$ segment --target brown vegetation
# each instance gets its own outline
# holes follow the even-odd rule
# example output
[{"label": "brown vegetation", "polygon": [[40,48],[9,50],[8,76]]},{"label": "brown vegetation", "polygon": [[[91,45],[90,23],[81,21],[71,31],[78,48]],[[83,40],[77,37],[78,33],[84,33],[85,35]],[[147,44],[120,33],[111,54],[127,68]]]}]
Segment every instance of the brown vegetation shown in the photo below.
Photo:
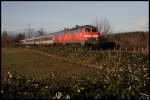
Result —
[{"label": "brown vegetation", "polygon": [[3,31],[2,35],[1,36],[1,47],[14,47],[19,45],[19,41],[25,38],[25,35],[21,33],[17,34],[14,38],[10,36],[11,35],[6,32],[8,31]]},{"label": "brown vegetation", "polygon": [[[148,91],[149,81],[149,69],[148,64],[149,66],[148,60],[149,61],[148,55],[138,54],[127,52],[122,53],[109,51],[96,51],[83,49],[79,49],[75,50],[67,47],[63,49],[59,47],[50,47],[46,48],[42,47],[43,48],[35,48],[31,49],[21,48],[2,48],[2,81],[1,90],[2,98],[7,99],[18,98],[25,99],[23,98],[37,99],[41,98],[42,99],[61,99],[59,98],[65,99],[69,97],[71,99],[90,99],[88,98],[95,99],[149,99]],[[83,63],[91,64],[91,62],[95,61],[99,68],[97,69],[93,68],[89,68],[81,65],[51,57],[40,54],[36,52],[32,49],[40,50],[57,56],[75,60],[74,61],[78,62],[89,61]]]},{"label": "brown vegetation", "polygon": [[148,48],[149,34],[149,32],[123,32],[125,33],[121,33],[111,34],[110,36],[110,33],[107,37],[107,39],[113,41],[120,46],[120,47],[125,49],[126,48],[131,49],[135,49],[144,48],[144,49]]}]

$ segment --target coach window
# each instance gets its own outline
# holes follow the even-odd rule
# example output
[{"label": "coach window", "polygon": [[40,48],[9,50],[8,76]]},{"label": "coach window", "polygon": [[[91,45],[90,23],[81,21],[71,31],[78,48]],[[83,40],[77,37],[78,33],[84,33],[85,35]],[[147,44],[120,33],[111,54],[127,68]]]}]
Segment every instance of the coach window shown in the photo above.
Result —
[{"label": "coach window", "polygon": [[48,36],[47,38],[46,36],[45,40],[49,40]]},{"label": "coach window", "polygon": [[46,40],[51,40],[50,37],[47,37]]},{"label": "coach window", "polygon": [[48,40],[51,40],[52,38],[53,37],[49,37]]},{"label": "coach window", "polygon": [[80,28],[79,30],[78,28],[78,32],[81,32]]}]

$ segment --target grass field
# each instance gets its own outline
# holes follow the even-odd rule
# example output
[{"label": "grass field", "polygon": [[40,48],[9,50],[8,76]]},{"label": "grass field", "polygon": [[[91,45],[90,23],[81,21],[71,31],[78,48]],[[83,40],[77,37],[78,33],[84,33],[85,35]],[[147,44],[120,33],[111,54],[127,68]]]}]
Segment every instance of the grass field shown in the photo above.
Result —
[{"label": "grass field", "polygon": [[[129,52],[122,53],[118,53],[107,51],[90,51],[83,49],[74,50],[70,48],[64,48],[64,49],[56,47],[57,48],[35,48],[31,49],[23,48],[1,48],[1,65],[2,79],[1,77],[2,83],[2,88],[1,93],[3,98],[34,98],[92,98],[96,98],[105,99],[109,98],[126,99],[149,99],[148,91],[149,81],[149,76],[148,78],[149,72],[149,60],[148,55],[128,53]],[[71,59],[77,62],[87,63],[87,65],[95,65],[99,69],[91,68],[87,67],[79,63],[75,63],[63,60],[64,59],[58,59],[59,56],[65,58]],[[49,54],[56,55],[56,57],[52,57],[40,54],[37,50],[48,53]]]},{"label": "grass field", "polygon": [[94,69],[88,68],[84,66],[69,62],[62,60],[56,58],[56,59],[40,54],[34,50],[29,49],[15,48],[11,48],[9,49],[2,49],[2,77],[6,76],[8,71],[12,72],[19,72],[26,75],[27,76],[36,78],[41,79],[46,78],[52,73],[60,73],[61,75],[59,77],[63,75],[63,77],[69,77],[76,73],[80,74],[78,75],[82,74],[82,75],[90,73],[91,69],[92,70]]}]

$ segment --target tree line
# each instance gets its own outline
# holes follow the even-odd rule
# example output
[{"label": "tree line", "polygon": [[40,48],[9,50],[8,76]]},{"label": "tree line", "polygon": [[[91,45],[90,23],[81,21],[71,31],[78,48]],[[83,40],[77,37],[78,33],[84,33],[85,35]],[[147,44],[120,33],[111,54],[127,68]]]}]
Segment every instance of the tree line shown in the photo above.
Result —
[{"label": "tree line", "polygon": [[10,35],[12,34],[9,34],[5,29],[1,34],[1,46],[2,48],[9,47],[16,47],[21,46],[20,41],[20,40],[24,40],[22,39],[33,37],[35,35],[44,35],[45,33],[43,28],[40,28],[36,33],[32,32],[31,31],[28,37],[26,36],[28,35],[27,33],[25,37],[25,32],[19,33],[17,35],[13,36]]},{"label": "tree line", "polygon": [[7,31],[3,31],[1,35],[1,48],[10,47],[15,47],[20,45],[19,42],[20,40],[25,39],[25,34],[24,33],[20,33],[13,37],[9,34],[8,33]]}]

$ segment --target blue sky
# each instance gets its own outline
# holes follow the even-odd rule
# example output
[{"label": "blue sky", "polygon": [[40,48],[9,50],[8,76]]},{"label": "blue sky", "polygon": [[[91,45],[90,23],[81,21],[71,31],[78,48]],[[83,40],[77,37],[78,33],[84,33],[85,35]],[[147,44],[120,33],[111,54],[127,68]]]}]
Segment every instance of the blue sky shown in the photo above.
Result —
[{"label": "blue sky", "polygon": [[31,26],[34,30],[39,30],[40,28],[44,28],[44,31],[49,32],[55,32],[63,29],[66,27],[73,27],[76,25],[78,25],[93,24],[96,19],[100,20],[106,18],[108,19],[112,27],[112,31],[114,32],[135,31],[143,31],[148,30],[149,20],[149,2],[147,1],[125,1],[121,2],[117,1],[106,1],[108,2],[100,1],[12,1],[14,2],[7,1],[3,1],[1,4],[2,11],[1,14],[1,18],[2,22],[1,24],[2,30],[13,31],[23,31],[28,28],[28,24],[30,20]]}]

